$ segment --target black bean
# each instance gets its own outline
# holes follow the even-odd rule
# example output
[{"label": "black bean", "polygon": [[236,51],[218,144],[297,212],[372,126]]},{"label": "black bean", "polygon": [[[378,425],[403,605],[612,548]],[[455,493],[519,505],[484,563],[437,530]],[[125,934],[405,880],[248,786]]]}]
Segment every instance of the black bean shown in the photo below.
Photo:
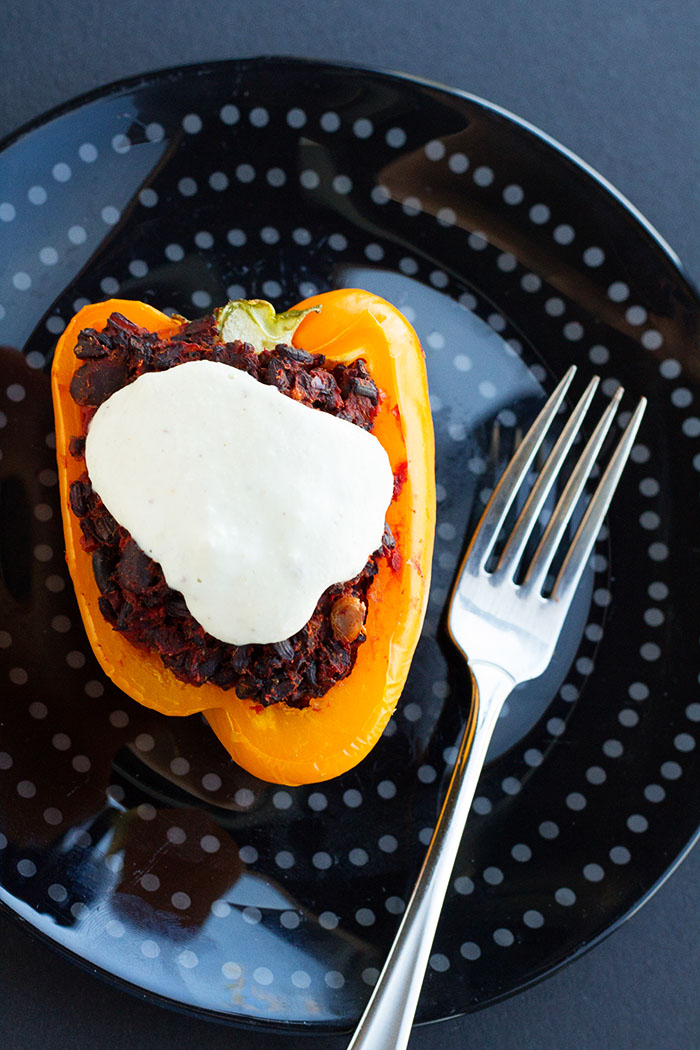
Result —
[{"label": "black bean", "polygon": [[151,586],[156,572],[156,564],[141,549],[134,540],[130,538],[125,547],[118,564],[117,575],[120,583],[123,588],[136,594],[141,594]]},{"label": "black bean", "polygon": [[111,576],[116,566],[117,558],[110,550],[103,547],[93,553],[92,558],[93,573],[97,584],[100,591],[103,595],[112,589],[114,585],[111,580]]},{"label": "black bean", "polygon": [[88,501],[89,497],[92,493],[92,487],[89,481],[77,480],[71,484],[69,492],[69,501],[74,514],[78,517],[84,517],[88,512]]}]

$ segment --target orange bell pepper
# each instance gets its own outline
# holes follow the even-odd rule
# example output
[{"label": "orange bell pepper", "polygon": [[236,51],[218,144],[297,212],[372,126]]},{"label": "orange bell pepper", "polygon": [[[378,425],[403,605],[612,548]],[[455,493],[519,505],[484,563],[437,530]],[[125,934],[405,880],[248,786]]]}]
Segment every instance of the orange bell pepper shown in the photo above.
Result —
[{"label": "orange bell pepper", "polygon": [[84,471],[84,461],[69,455],[69,438],[81,432],[81,411],[69,394],[70,381],[78,363],[72,351],[82,328],[103,329],[111,312],[118,311],[137,324],[167,337],[179,324],[142,302],[112,300],[84,307],[68,325],[57,344],[52,371],[58,467],[67,559],[88,639],[105,673],[126,693],[140,703],[172,716],[203,711],[216,735],[238,764],[263,780],[290,785],[314,783],[337,776],[356,765],[374,746],[393,712],[404,685],[423,622],[428,594],[435,522],[434,443],[423,352],[414,331],[398,310],[377,296],[360,290],[336,290],[305,300],[297,309],[321,305],[321,311],[307,314],[295,332],[292,343],[311,352],[325,354],[329,362],[350,361],[362,356],[383,395],[373,432],[387,452],[394,472],[403,482],[386,515],[399,555],[382,561],[370,587],[365,641],[359,648],[352,673],[302,710],[278,703],[265,708],[209,683],[198,687],[181,681],[165,668],[158,656],[134,647],[105,621],[98,607],[99,591],[93,575],[90,557],[80,545],[81,530],[69,504],[70,485]]}]

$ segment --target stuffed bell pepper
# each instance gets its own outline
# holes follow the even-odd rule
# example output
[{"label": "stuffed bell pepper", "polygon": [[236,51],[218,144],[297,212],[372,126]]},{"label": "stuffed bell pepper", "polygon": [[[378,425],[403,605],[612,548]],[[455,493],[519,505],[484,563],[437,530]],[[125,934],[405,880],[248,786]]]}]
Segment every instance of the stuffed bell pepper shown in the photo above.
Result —
[{"label": "stuffed bell pepper", "polygon": [[265,781],[291,785],[324,781],[353,767],[370,752],[396,707],[418,640],[427,602],[435,522],[434,445],[423,353],[414,331],[399,311],[375,295],[357,289],[321,293],[279,316],[264,300],[235,301],[199,320],[170,317],[139,301],[111,300],[82,308],[58,341],[52,371],[58,462],[67,559],[88,639],[104,671],[130,698],[167,715],[203,713],[234,761]]}]

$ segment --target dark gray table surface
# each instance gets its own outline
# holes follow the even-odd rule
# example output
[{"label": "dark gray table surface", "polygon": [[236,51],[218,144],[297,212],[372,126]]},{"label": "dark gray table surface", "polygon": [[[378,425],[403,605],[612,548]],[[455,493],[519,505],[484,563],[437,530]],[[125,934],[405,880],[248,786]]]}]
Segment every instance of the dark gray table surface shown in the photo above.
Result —
[{"label": "dark gray table surface", "polygon": [[[512,110],[578,153],[630,199],[675,249],[693,279],[700,280],[700,101],[700,5],[689,0],[663,6],[656,0],[627,0],[623,5],[594,0],[437,0],[307,1],[302,5],[216,0],[91,1],[6,0],[1,36],[0,136],[77,94],[126,76],[181,63],[264,54],[292,54],[404,71],[464,89]],[[535,988],[477,1014],[414,1030],[411,1050],[466,1047],[506,1050],[696,1050],[700,1045],[700,905],[700,850],[696,848],[647,904],[602,944]],[[299,1040],[240,1031],[173,1013],[125,994],[68,962],[2,916],[0,920],[0,1049],[5,1050],[168,1048],[283,1050]],[[340,1050],[346,1039],[314,1037],[306,1044],[319,1050]]]}]

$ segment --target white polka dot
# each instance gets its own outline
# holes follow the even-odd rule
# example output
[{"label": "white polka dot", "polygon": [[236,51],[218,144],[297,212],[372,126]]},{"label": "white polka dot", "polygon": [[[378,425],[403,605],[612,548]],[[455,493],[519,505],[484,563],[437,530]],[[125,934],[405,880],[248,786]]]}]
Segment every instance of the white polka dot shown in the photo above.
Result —
[{"label": "white polka dot", "polygon": [[342,973],[335,970],[327,972],[324,976],[324,980],[327,986],[332,989],[340,989],[345,984],[345,979]]},{"label": "white polka dot", "polygon": [[107,205],[101,211],[101,215],[103,222],[107,225],[114,225],[120,220],[120,212],[115,206]]},{"label": "white polka dot", "polygon": [[584,866],[583,873],[585,879],[592,882],[600,882],[604,877],[605,873],[603,868],[598,863],[589,863]]},{"label": "white polka dot", "polygon": [[153,940],[147,939],[142,942],[140,948],[143,955],[147,958],[156,958],[160,953],[160,949],[157,943]]},{"label": "white polka dot", "polygon": [[339,923],[339,917],[334,912],[328,911],[324,911],[319,915],[318,920],[319,924],[323,929],[330,930],[336,929]]},{"label": "white polka dot", "polygon": [[487,797],[480,795],[474,798],[472,806],[473,811],[479,815],[488,815],[492,810],[492,803]]},{"label": "white polka dot", "polygon": [[393,148],[400,148],[406,143],[406,134],[404,130],[398,127],[393,127],[387,131],[385,138],[388,145]]},{"label": "white polka dot", "polygon": [[379,837],[378,844],[379,848],[382,852],[389,853],[395,852],[398,847],[398,842],[395,836],[388,834]]},{"label": "white polka dot", "polygon": [[178,954],[177,959],[178,963],[185,968],[188,969],[195,967],[198,963],[198,957],[194,951],[186,949]]},{"label": "white polka dot", "polygon": [[29,706],[29,713],[31,717],[37,720],[44,719],[48,713],[48,708],[42,701],[33,701]]},{"label": "white polka dot", "polygon": [[654,329],[649,329],[642,334],[641,339],[642,345],[648,350],[658,350],[663,344],[663,338],[660,332]]},{"label": "white polka dot", "polygon": [[531,929],[540,929],[544,924],[544,917],[540,911],[533,909],[528,909],[523,915],[523,921],[526,926]]},{"label": "white polka dot", "polygon": [[630,325],[635,326],[643,324],[647,319],[647,312],[645,308],[639,305],[633,305],[628,308],[625,315],[626,319]]},{"label": "white polka dot", "polygon": [[15,288],[20,291],[26,291],[32,286],[32,280],[29,274],[23,271],[18,271],[13,275],[12,282]]},{"label": "white polka dot", "polygon": [[534,768],[540,765],[543,760],[543,754],[539,749],[531,748],[524,753],[524,759],[527,765]]},{"label": "white polka dot", "polygon": [[147,139],[152,142],[159,142],[163,140],[165,136],[165,130],[161,124],[157,122],[151,122],[146,126],[145,131]]},{"label": "white polka dot", "polygon": [[278,809],[285,810],[291,807],[292,803],[292,797],[289,792],[281,790],[275,792],[273,796],[273,805]]},{"label": "white polka dot", "polygon": [[215,836],[211,834],[203,836],[200,840],[200,846],[205,853],[212,854],[218,852],[221,846],[220,840]]},{"label": "white polka dot", "polygon": [[575,903],[576,899],[576,895],[569,887],[562,887],[557,889],[554,896],[556,901],[562,906],[569,907]]},{"label": "white polka dot", "polygon": [[517,861],[521,863],[529,861],[532,856],[532,850],[527,844],[521,843],[516,843],[511,850],[511,856]]},{"label": "white polka dot", "polygon": [[454,226],[457,220],[457,216],[454,210],[449,207],[442,207],[437,210],[436,216],[438,223],[442,226],[446,228]]},{"label": "white polka dot", "polygon": [[355,919],[358,924],[364,927],[368,927],[374,924],[375,920],[375,914],[370,908],[359,908],[355,913]]},{"label": "white polka dot", "polygon": [[140,883],[144,890],[148,892],[154,892],[158,890],[160,886],[160,878],[154,873],[148,872],[140,877]]},{"label": "white polka dot", "polygon": [[122,937],[125,932],[125,927],[121,922],[115,919],[109,919],[105,926],[105,931],[109,936],[117,939]]},{"label": "white polka dot", "polygon": [[312,855],[312,865],[318,870],[327,870],[332,867],[333,861],[331,855],[324,851],[318,851]]},{"label": "white polka dot", "polygon": [[17,864],[17,870],[19,874],[26,878],[29,877],[33,877],[36,873],[37,869],[35,863],[28,859],[21,859]]},{"label": "white polka dot", "polygon": [[211,772],[204,775],[201,780],[202,785],[207,791],[214,792],[218,791],[222,785],[221,777],[215,773]]},{"label": "white polka dot", "polygon": [[92,163],[98,158],[98,150],[91,142],[85,142],[78,148],[78,154],[81,160],[86,163]]},{"label": "white polka dot", "polygon": [[359,790],[350,788],[343,793],[343,800],[346,806],[350,808],[357,808],[362,804],[363,798]]},{"label": "white polka dot", "polygon": [[483,873],[483,877],[485,882],[490,885],[498,885],[502,883],[504,878],[503,870],[495,866],[488,866]]},{"label": "white polka dot", "polygon": [[574,811],[580,811],[584,809],[587,804],[587,801],[584,795],[578,792],[571,792],[566,797],[566,804],[568,808]]},{"label": "white polka dot", "polygon": [[493,939],[496,944],[502,947],[508,947],[512,945],[515,939],[513,934],[508,928],[497,928],[493,934]]},{"label": "white polka dot", "polygon": [[460,953],[464,959],[471,961],[475,961],[479,959],[482,953],[480,947],[474,941],[465,941],[460,947]]},{"label": "white polka dot", "polygon": [[547,840],[554,840],[559,834],[559,827],[554,821],[544,821],[540,823],[538,830],[541,837]]},{"label": "white polka dot", "polygon": [[547,299],[545,303],[545,310],[550,316],[555,317],[561,316],[565,311],[565,302],[559,297],[554,296]]},{"label": "white polka dot", "polygon": [[631,856],[630,851],[624,846],[619,845],[611,848],[609,854],[610,859],[617,865],[623,865],[629,863]]},{"label": "white polka dot", "polygon": [[248,808],[254,804],[256,798],[254,792],[248,788],[240,788],[235,793],[234,798],[237,805],[243,808]]},{"label": "white polka dot", "polygon": [[300,173],[299,180],[302,187],[308,190],[316,189],[320,183],[320,178],[317,172],[311,169],[306,169]]},{"label": "white polka dot", "polygon": [[483,165],[476,168],[473,173],[473,178],[476,185],[484,188],[490,186],[494,180],[494,172],[490,167]]},{"label": "white polka dot", "polygon": [[550,210],[548,206],[542,203],[538,203],[531,207],[529,213],[530,220],[534,223],[540,225],[546,223],[550,217]]},{"label": "white polka dot", "polygon": [[320,124],[323,130],[329,133],[333,133],[339,129],[341,125],[341,120],[337,113],[331,111],[323,113],[320,119]]},{"label": "white polka dot", "polygon": [[248,906],[243,909],[241,914],[244,921],[251,925],[255,925],[259,924],[262,918],[262,913],[259,908],[252,906]]},{"label": "white polka dot", "polygon": [[564,325],[563,332],[564,337],[569,341],[578,341],[584,336],[584,327],[578,322],[569,322]]},{"label": "white polka dot", "polygon": [[[638,834],[643,833],[648,829],[649,823],[646,817],[641,814],[631,814],[627,820],[627,826],[633,833]],[[663,789],[658,789],[664,793]]]},{"label": "white polka dot", "polygon": [[226,189],[229,185],[229,178],[224,172],[216,171],[210,174],[208,181],[210,187],[215,191],[220,192]]},{"label": "white polka dot", "polygon": [[46,202],[48,196],[45,188],[39,185],[33,185],[28,191],[27,195],[30,202],[35,205],[40,205]]},{"label": "white polka dot", "polygon": [[390,780],[382,780],[377,786],[377,792],[380,797],[387,800],[395,797],[397,793],[397,789],[395,783]]},{"label": "white polka dot", "polygon": [[695,738],[690,733],[678,733],[674,738],[674,747],[679,751],[683,753],[688,753],[694,750],[696,746]]},{"label": "white polka dot", "polygon": [[255,170],[253,166],[247,163],[242,163],[236,167],[235,172],[236,178],[243,183],[249,183],[253,181],[255,177]]},{"label": "white polka dot", "polygon": [[179,845],[185,842],[187,837],[185,831],[181,828],[177,826],[172,826],[167,830],[166,835],[168,841],[175,845]]},{"label": "white polka dot", "polygon": [[57,904],[61,904],[68,898],[68,889],[59,882],[53,882],[48,888],[48,895],[52,901],[56,901]]},{"label": "white polka dot", "polygon": [[34,783],[28,780],[22,780],[18,782],[16,789],[18,795],[23,798],[28,799],[33,798],[36,794],[37,789]]},{"label": "white polka dot", "polygon": [[285,850],[280,850],[275,857],[275,861],[278,867],[284,870],[290,869],[295,863],[295,859],[292,852]]},{"label": "white polka dot", "polygon": [[365,849],[357,847],[350,850],[348,854],[348,858],[353,865],[358,867],[363,866],[368,862],[369,856]]},{"label": "white polka dot", "polygon": [[316,812],[320,812],[326,809],[328,802],[327,798],[325,794],[317,791],[310,794],[307,800],[309,807]]},{"label": "white polka dot", "polygon": [[59,162],[54,165],[52,169],[52,177],[58,182],[64,183],[70,180],[72,173],[70,166],[64,162]]},{"label": "white polka dot", "polygon": [[553,239],[559,244],[563,246],[572,243],[575,237],[575,232],[572,226],[568,224],[560,224],[553,229]]},{"label": "white polka dot", "polygon": [[225,900],[216,900],[211,905],[210,909],[212,914],[219,918],[225,918],[231,913],[231,907]]},{"label": "white polka dot", "polygon": [[13,221],[16,215],[16,208],[9,202],[0,203],[0,221],[7,222]]},{"label": "white polka dot", "polygon": [[510,184],[504,188],[502,196],[506,203],[512,206],[522,203],[524,196],[524,192],[521,186],[514,184]]},{"label": "white polka dot", "polygon": [[228,961],[222,964],[221,969],[222,974],[227,978],[232,980],[236,980],[242,976],[242,968],[236,962]]},{"label": "white polka dot", "polygon": [[461,895],[470,895],[474,890],[474,882],[469,876],[458,876],[454,882],[454,887],[457,893]]},{"label": "white polka dot", "polygon": [[503,272],[509,273],[513,271],[517,268],[517,258],[511,253],[505,252],[500,254],[497,260],[497,267]]},{"label": "white polka dot", "polygon": [[521,286],[524,291],[531,293],[538,292],[542,285],[542,282],[539,276],[533,273],[526,273],[521,279]]},{"label": "white polka dot", "polygon": [[239,849],[239,858],[246,864],[254,864],[258,859],[258,851],[253,845],[245,845]]},{"label": "white polka dot", "polygon": [[291,982],[296,988],[305,989],[309,987],[311,983],[311,977],[306,971],[300,970],[292,971],[291,978]]},{"label": "white polka dot", "polygon": [[132,144],[128,136],[123,133],[119,133],[114,135],[111,141],[112,149],[119,154],[124,154],[129,152]]},{"label": "white polka dot", "polygon": [[621,302],[628,298],[630,293],[629,285],[622,281],[614,281],[608,288],[607,294],[610,299],[615,302]]},{"label": "white polka dot", "polygon": [[196,181],[190,177],[184,177],[178,181],[178,190],[182,196],[191,197],[196,194],[198,189]]}]

